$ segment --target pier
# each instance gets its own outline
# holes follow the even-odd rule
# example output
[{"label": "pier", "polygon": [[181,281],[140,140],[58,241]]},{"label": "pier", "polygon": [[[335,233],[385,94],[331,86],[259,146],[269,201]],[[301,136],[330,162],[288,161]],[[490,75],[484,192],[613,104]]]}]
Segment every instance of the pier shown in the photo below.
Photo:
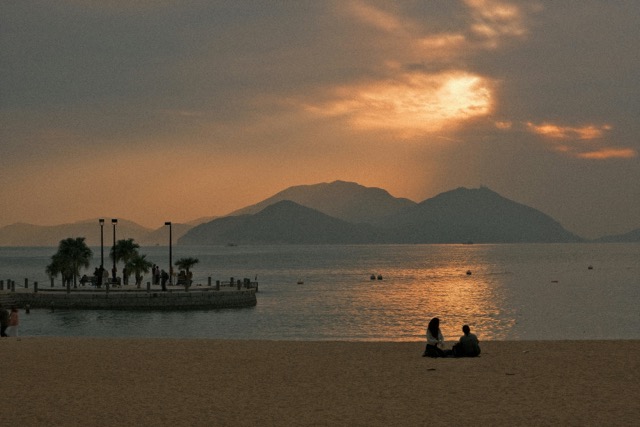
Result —
[{"label": "pier", "polygon": [[25,308],[46,308],[51,310],[88,309],[123,310],[174,310],[236,308],[256,306],[257,302],[258,283],[248,279],[224,282],[216,281],[215,285],[209,280],[208,285],[184,286],[168,286],[166,291],[162,291],[160,287],[147,283],[146,288],[138,288],[134,285],[115,287],[104,287],[82,286],[75,288],[39,288],[37,281],[30,285],[25,278],[25,287],[16,287],[15,282],[10,280],[6,283],[0,280],[0,303],[6,307],[13,305]]}]

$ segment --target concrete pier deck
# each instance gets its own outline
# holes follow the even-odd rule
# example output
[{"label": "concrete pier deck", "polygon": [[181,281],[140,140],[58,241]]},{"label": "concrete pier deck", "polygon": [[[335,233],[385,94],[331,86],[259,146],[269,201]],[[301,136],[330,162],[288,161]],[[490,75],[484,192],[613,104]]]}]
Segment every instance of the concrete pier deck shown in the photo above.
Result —
[{"label": "concrete pier deck", "polygon": [[133,286],[119,288],[112,288],[107,291],[105,288],[84,287],[67,289],[61,288],[29,289],[20,288],[13,291],[0,291],[0,302],[5,306],[16,305],[20,307],[63,309],[97,309],[120,310],[170,310],[236,308],[256,306],[257,302],[256,293],[257,287],[234,286],[222,287],[197,286],[187,289],[175,286],[170,287],[165,291],[153,288],[137,288]]}]

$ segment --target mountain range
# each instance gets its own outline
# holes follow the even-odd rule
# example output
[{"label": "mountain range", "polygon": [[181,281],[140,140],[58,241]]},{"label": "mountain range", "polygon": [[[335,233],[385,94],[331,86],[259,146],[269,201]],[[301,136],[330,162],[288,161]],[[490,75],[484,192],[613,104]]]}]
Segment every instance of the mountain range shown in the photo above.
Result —
[{"label": "mountain range", "polygon": [[[282,200],[282,192],[271,198],[272,203],[263,208],[260,204],[235,212],[241,214],[204,223],[190,230],[179,240],[179,244],[221,244],[228,242],[247,244],[264,243],[337,243],[348,244],[371,243],[467,243],[566,242],[579,242],[584,240],[566,230],[557,222],[547,215],[530,207],[513,202],[486,188],[472,189],[461,188],[444,193],[416,204],[404,199],[395,201],[388,193],[362,187],[351,187],[350,183],[335,182],[322,187],[324,198],[334,184],[338,190],[328,210],[316,200],[316,209],[300,204],[300,200]],[[297,194],[310,194],[297,190],[285,192],[287,197]],[[357,216],[356,212],[366,212],[366,216]],[[357,197],[349,198],[349,193],[355,193]]]},{"label": "mountain range", "polygon": [[[485,187],[473,189],[460,188],[445,192],[419,203],[407,199],[393,197],[384,189],[367,187],[352,182],[336,181],[335,182],[290,187],[258,203],[233,212],[223,217],[204,217],[185,224],[172,223],[173,242],[182,245],[259,244],[353,244],[376,243],[492,243],[576,242],[586,241],[565,229],[551,217],[531,207],[512,201]],[[0,228],[0,246],[56,246],[60,240],[69,237],[85,236],[89,246],[100,246],[100,230],[97,218],[69,224],[46,226],[18,223]],[[142,246],[167,245],[169,236],[166,226],[150,229],[130,221],[120,219],[116,227],[116,239],[132,238]],[[607,236],[594,240],[600,242],[640,242],[640,228],[622,235]],[[105,246],[110,246],[112,239],[112,225],[107,219],[103,231]]]}]

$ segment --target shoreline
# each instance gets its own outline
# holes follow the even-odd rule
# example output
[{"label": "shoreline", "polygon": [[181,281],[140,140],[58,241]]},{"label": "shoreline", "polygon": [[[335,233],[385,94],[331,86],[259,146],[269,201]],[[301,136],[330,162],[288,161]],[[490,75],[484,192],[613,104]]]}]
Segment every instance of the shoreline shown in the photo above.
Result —
[{"label": "shoreline", "polygon": [[444,425],[630,425],[640,419],[640,340],[570,341],[481,341],[482,355],[478,358],[452,359],[431,359],[421,357],[425,342],[273,341],[146,338],[21,337],[0,339],[0,358],[3,362],[2,385],[9,395],[0,416],[5,423],[19,425],[316,425],[423,425],[429,421]]}]

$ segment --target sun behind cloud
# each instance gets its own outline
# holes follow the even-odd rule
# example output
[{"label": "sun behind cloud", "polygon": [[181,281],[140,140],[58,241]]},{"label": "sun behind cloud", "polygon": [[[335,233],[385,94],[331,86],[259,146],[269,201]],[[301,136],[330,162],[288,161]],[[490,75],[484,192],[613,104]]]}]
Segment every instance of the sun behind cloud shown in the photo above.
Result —
[{"label": "sun behind cloud", "polygon": [[402,74],[393,79],[369,82],[335,89],[332,99],[323,103],[306,105],[306,110],[317,115],[339,117],[345,118],[352,127],[359,130],[385,130],[398,132],[406,136],[440,131],[445,128],[452,128],[472,118],[488,115],[492,111],[493,95],[490,81],[482,76],[462,71],[451,71],[436,74],[412,73]]},{"label": "sun behind cloud", "polygon": [[470,120],[491,115],[497,108],[499,82],[461,65],[464,58],[495,50],[510,40],[524,38],[528,33],[528,13],[530,8],[499,0],[463,0],[468,25],[455,29],[431,28],[393,4],[384,4],[361,0],[338,2],[337,13],[351,18],[356,26],[360,25],[371,30],[368,46],[377,46],[380,64],[375,73],[384,77],[365,79],[348,84],[320,88],[320,100],[297,102],[304,110],[316,116],[343,119],[351,129],[358,131],[378,131],[389,132],[395,137],[408,138],[431,133],[454,132]]}]

